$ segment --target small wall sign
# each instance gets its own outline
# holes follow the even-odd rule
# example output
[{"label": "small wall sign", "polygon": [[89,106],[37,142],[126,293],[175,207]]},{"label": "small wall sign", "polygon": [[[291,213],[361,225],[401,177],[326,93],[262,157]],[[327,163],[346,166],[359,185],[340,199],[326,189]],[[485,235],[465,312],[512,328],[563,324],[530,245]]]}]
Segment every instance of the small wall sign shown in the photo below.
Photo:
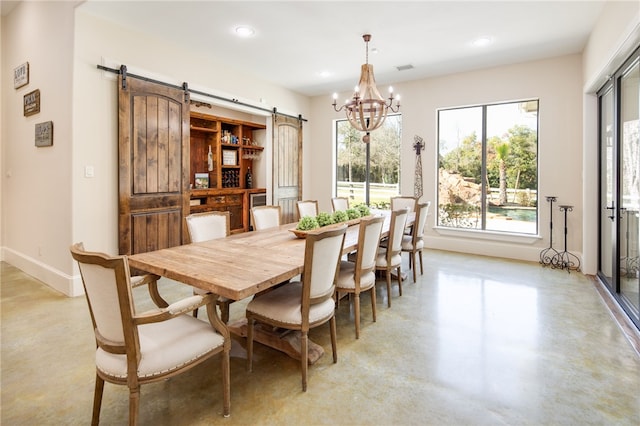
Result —
[{"label": "small wall sign", "polygon": [[48,122],[39,123],[35,124],[35,147],[41,147],[52,146],[53,142],[53,121],[46,121]]},{"label": "small wall sign", "polygon": [[29,63],[25,62],[19,66],[14,69],[14,89],[17,89],[26,85],[29,83]]},{"label": "small wall sign", "polygon": [[39,89],[31,92],[25,95],[24,96],[24,116],[29,116],[40,112],[40,93]]}]

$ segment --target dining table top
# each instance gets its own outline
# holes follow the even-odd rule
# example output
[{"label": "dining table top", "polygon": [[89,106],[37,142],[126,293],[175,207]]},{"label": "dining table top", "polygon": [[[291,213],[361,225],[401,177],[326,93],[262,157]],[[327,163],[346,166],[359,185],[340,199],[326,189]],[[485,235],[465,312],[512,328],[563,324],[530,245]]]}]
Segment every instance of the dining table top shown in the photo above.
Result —
[{"label": "dining table top", "polygon": [[[128,262],[131,267],[171,279],[234,300],[240,300],[258,293],[301,274],[304,266],[305,239],[296,237],[292,231],[298,223],[291,223],[264,230],[234,234],[228,237],[167,248],[128,256]],[[343,250],[343,254],[357,250],[359,225],[354,225],[347,228]],[[390,222],[390,213],[382,211],[374,214],[382,214],[385,218],[382,235],[388,235]]]}]

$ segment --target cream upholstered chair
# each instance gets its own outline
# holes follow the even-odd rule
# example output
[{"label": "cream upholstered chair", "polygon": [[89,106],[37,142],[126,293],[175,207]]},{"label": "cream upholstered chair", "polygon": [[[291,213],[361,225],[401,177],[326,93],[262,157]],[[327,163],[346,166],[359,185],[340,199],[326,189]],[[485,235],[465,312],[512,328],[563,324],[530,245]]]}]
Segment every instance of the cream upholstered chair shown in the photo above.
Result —
[{"label": "cream upholstered chair", "polygon": [[307,200],[303,201],[297,201],[298,216],[300,219],[306,216],[316,217],[318,214],[318,200]]},{"label": "cream upholstered chair", "polygon": [[230,213],[227,211],[212,211],[208,212],[191,214],[186,217],[187,227],[191,242],[198,242],[222,238],[226,237],[230,235]]},{"label": "cream upholstered chair", "polygon": [[329,322],[334,363],[337,362],[335,311],[335,283],[339,270],[340,260],[347,226],[343,225],[310,233],[306,236],[303,273],[301,282],[292,282],[256,297],[246,306],[247,326],[247,370],[252,371],[254,323],[258,321],[269,325],[301,332],[301,348],[302,388],[305,392],[307,388],[308,349],[308,330]]},{"label": "cream upholstered chair", "polygon": [[408,208],[408,213],[411,213],[415,211],[417,206],[418,201],[416,197],[408,196],[398,196],[394,197],[391,197],[390,202],[390,207],[392,211],[396,210],[400,210],[404,208]]},{"label": "cream upholstered chair", "polygon": [[[96,338],[96,379],[92,423],[98,425],[105,381],[115,384],[127,385],[129,389],[129,425],[135,425],[138,419],[140,392],[141,385],[166,379],[188,370],[217,354],[222,354],[223,414],[227,417],[230,413],[230,384],[229,353],[231,345],[229,331],[217,316],[214,295],[191,296],[165,307],[142,313],[136,312],[133,301],[127,256],[111,257],[105,254],[85,251],[82,242],[70,247],[72,257],[78,262]],[[203,304],[207,306],[210,324],[186,314]]]},{"label": "cream upholstered chair", "polygon": [[[193,243],[211,240],[226,237],[230,235],[230,213],[227,211],[211,211],[201,213],[189,214],[186,218],[187,227],[191,242]],[[232,300],[222,296],[217,296],[217,304],[220,308],[221,312],[221,318],[224,323],[227,323],[229,319],[229,306]],[[194,287],[194,294],[205,294],[208,292]],[[198,310],[194,310],[193,314],[196,318]]]},{"label": "cream upholstered chair", "polygon": [[334,212],[337,211],[345,211],[350,208],[349,207],[349,201],[347,197],[335,197],[331,199],[332,203],[332,207]]},{"label": "cream upholstered chair", "polygon": [[360,334],[360,293],[366,291],[370,291],[373,321],[376,322],[376,317],[375,262],[380,240],[384,217],[380,216],[376,217],[364,218],[359,223],[358,248],[356,255],[355,262],[342,261],[341,264],[336,289],[337,294],[344,293],[353,294],[356,339],[358,339]]},{"label": "cream upholstered chair", "polygon": [[376,261],[376,270],[381,270],[385,271],[388,297],[388,307],[391,307],[391,271],[396,269],[400,296],[402,295],[401,252],[401,246],[403,234],[405,227],[409,209],[405,208],[401,210],[396,210],[391,212],[390,225],[388,238],[385,243],[386,247],[380,247],[377,254]]},{"label": "cream upholstered chair", "polygon": [[[392,211],[399,210],[404,208],[408,208],[408,214],[416,211],[418,200],[416,197],[410,196],[398,196],[396,197],[391,197],[390,202],[390,207]],[[412,232],[412,227],[410,226],[404,231],[405,235],[410,235]]]},{"label": "cream upholstered chair", "polygon": [[419,203],[417,207],[415,219],[411,234],[403,236],[401,247],[402,247],[402,252],[410,252],[409,262],[409,266],[413,271],[413,282],[415,283],[417,278],[416,267],[416,254],[419,254],[421,275],[423,274],[423,249],[424,245],[423,236],[430,205],[430,201],[425,203]]},{"label": "cream upholstered chair", "polygon": [[278,206],[256,206],[251,209],[251,223],[253,224],[254,230],[262,230],[274,227],[280,226],[281,214],[281,208],[278,204]]}]

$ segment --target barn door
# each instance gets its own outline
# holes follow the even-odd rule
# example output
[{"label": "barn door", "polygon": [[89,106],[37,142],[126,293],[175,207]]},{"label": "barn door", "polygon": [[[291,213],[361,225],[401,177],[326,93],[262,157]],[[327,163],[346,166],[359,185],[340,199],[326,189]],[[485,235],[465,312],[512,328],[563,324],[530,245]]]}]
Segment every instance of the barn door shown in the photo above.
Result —
[{"label": "barn door", "polygon": [[273,114],[273,204],[282,206],[282,223],[290,223],[297,220],[297,213],[296,202],[301,199],[302,191],[302,121],[294,118]]},{"label": "barn door", "polygon": [[119,254],[134,254],[179,245],[186,241],[184,218],[189,211],[188,175],[189,171],[189,113],[188,92],[178,89],[134,78],[127,77],[124,82],[121,74],[118,81],[119,96]]}]

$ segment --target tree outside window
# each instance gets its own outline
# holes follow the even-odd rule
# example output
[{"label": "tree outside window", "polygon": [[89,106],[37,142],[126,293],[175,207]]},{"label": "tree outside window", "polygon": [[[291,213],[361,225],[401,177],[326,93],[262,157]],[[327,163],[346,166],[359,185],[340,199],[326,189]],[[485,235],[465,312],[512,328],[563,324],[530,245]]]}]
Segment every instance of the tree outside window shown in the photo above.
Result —
[{"label": "tree outside window", "polygon": [[[400,114],[388,116],[382,126],[370,134],[370,142],[366,144],[362,141],[363,133],[354,129],[346,119],[336,121],[336,197],[349,197],[350,205],[365,204],[368,199],[370,207],[379,208],[389,208],[390,198],[399,194],[400,158],[400,151],[402,120]],[[369,150],[369,156],[367,160],[367,145]]]},{"label": "tree outside window", "polygon": [[516,102],[448,109],[438,111],[438,150],[439,154],[438,193],[438,226],[530,234],[537,234],[537,194],[538,100]]}]

